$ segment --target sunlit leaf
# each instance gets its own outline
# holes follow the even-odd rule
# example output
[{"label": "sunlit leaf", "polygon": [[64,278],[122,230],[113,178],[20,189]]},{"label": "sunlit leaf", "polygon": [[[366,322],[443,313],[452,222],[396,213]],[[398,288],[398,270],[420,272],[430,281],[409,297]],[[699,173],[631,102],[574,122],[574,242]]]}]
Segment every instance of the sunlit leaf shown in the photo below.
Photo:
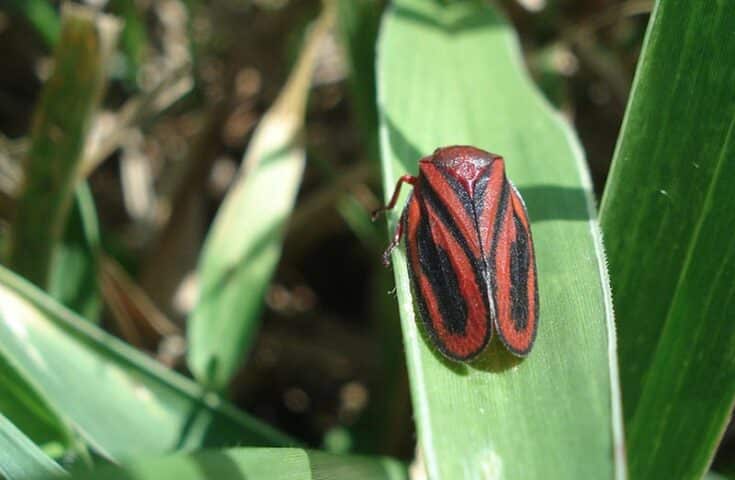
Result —
[{"label": "sunlit leaf", "polygon": [[26,378],[31,379],[47,401],[68,420],[87,442],[101,454],[117,459],[129,458],[135,455],[163,453],[179,450],[190,450],[206,446],[241,445],[275,446],[292,444],[289,439],[237,410],[212,393],[207,393],[185,378],[165,368],[62,307],[27,282],[0,266],[0,355],[12,360],[14,366]]},{"label": "sunlit leaf", "polygon": [[[378,92],[385,196],[391,193],[398,177],[407,172],[417,174],[417,160],[443,145],[470,144],[505,156],[509,178],[518,186],[528,206],[537,256],[540,299],[540,325],[535,346],[527,360],[516,360],[495,343],[478,361],[464,365],[445,360],[417,325],[403,249],[396,249],[393,259],[419,442],[429,479],[521,478],[528,479],[612,478],[624,476],[622,433],[618,399],[614,327],[601,241],[583,155],[569,126],[550,108],[532,84],[522,66],[517,40],[510,26],[493,8],[471,1],[445,3],[421,0],[396,0],[388,10],[382,26],[378,55]],[[391,214],[389,225],[394,226],[400,212]]]},{"label": "sunlit leaf", "polygon": [[222,479],[314,480],[402,480],[407,478],[405,467],[399,463],[390,459],[331,455],[319,452],[297,449],[287,449],[242,448],[229,450],[200,452],[192,455],[179,455],[162,458],[136,461],[119,468],[103,468],[90,474],[82,474],[73,478],[88,479],[104,478],[110,480],[199,480]]},{"label": "sunlit leaf", "polygon": [[291,212],[300,184],[306,157],[301,136],[307,98],[319,49],[334,20],[334,3],[327,2],[322,14],[308,37],[300,57],[279,97],[260,122],[248,147],[239,177],[225,198],[207,238],[198,269],[201,283],[199,300],[189,321],[189,366],[198,380],[209,387],[224,389],[251,347],[257,329],[266,291],[280,256],[284,226]]},{"label": "sunlit leaf", "polygon": [[47,478],[65,475],[64,470],[46,455],[27,437],[10,422],[7,418],[0,414],[0,476],[8,480],[24,480],[38,478]]}]

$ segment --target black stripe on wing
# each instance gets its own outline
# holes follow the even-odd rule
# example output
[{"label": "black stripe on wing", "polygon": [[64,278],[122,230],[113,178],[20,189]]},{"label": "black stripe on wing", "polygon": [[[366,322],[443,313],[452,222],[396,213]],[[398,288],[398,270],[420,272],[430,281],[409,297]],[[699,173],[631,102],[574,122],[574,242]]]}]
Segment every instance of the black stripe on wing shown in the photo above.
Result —
[{"label": "black stripe on wing", "polygon": [[417,244],[418,254],[423,274],[428,279],[439,307],[442,322],[450,333],[460,335],[465,332],[468,312],[464,297],[460,294],[457,276],[452,266],[447,252],[433,242],[430,223],[425,211],[425,206],[422,206],[422,218],[418,227]]},{"label": "black stripe on wing", "polygon": [[[448,208],[441,199],[428,182],[424,182],[420,187],[421,194],[418,198],[422,209],[422,214],[426,214],[425,210],[426,208],[422,201],[428,202],[441,221],[444,227],[451,233],[453,237],[461,247],[464,253],[474,267],[475,282],[480,286],[480,291],[486,292],[483,298],[486,308],[490,309],[489,300],[487,297],[488,287],[486,279],[486,272],[487,266],[484,258],[476,258],[473,254],[471,249],[467,241],[461,233]],[[477,232],[477,220],[473,213],[471,217],[475,223],[474,231]],[[477,243],[481,245],[481,240],[478,233]],[[446,252],[443,252],[447,262],[448,258]],[[430,237],[430,230],[427,229],[428,233]]]},{"label": "black stripe on wing", "polygon": [[531,255],[529,250],[530,246],[530,242],[522,223],[514,210],[513,217],[516,234],[510,248],[511,303],[511,315],[516,331],[520,331],[525,330],[527,326],[529,313],[528,308],[528,278]]}]

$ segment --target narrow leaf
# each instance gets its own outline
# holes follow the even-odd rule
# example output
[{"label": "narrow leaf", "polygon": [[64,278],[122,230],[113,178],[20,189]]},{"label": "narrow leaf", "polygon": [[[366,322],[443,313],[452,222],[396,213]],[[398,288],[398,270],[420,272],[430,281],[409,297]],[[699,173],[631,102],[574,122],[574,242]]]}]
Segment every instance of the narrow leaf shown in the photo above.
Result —
[{"label": "narrow leaf", "polygon": [[280,256],[284,226],[290,215],[301,180],[305,158],[301,134],[311,78],[321,43],[333,23],[335,14],[333,2],[327,1],[320,18],[309,35],[300,57],[283,90],[273,106],[262,119],[251,141],[243,162],[243,170],[222,204],[206,241],[199,267],[201,286],[199,299],[189,323],[189,366],[198,380],[209,387],[220,389],[226,387],[250,347],[259,324],[259,317],[267,288]]},{"label": "narrow leaf", "polygon": [[735,19],[732,2],[692,2],[678,0],[657,2],[650,24],[602,204],[601,219],[609,251],[610,269],[619,321],[621,380],[632,478],[699,478],[706,472],[730,416],[735,396],[735,323],[731,320],[735,302],[732,273],[735,269],[735,244],[730,240],[735,227],[735,199],[731,191],[735,174],[735,71],[731,64],[735,54]]},{"label": "narrow leaf", "polygon": [[74,477],[80,479],[137,480],[168,480],[249,479],[288,480],[403,480],[407,478],[405,467],[398,462],[390,459],[332,455],[324,453],[299,449],[246,448],[201,452],[191,455],[178,455],[161,458],[136,461],[122,467],[108,467]]},{"label": "narrow leaf", "polygon": [[48,290],[51,296],[64,305],[90,321],[97,322],[101,308],[101,300],[97,277],[99,265],[100,239],[96,211],[92,194],[85,182],[77,187],[71,212],[53,259]]},{"label": "narrow leaf", "polygon": [[339,0],[339,26],[347,54],[350,68],[350,74],[349,81],[352,101],[357,119],[362,131],[367,152],[370,158],[377,158],[378,118],[375,99],[376,93],[374,64],[375,60],[375,42],[379,25],[380,16],[383,10],[383,0]]},{"label": "narrow leaf", "polygon": [[[381,354],[377,356],[375,372],[367,382],[371,395],[367,408],[358,421],[351,429],[354,451],[377,453],[398,451],[412,435],[412,429],[408,426],[411,420],[406,368],[403,362],[404,351],[401,338],[400,319],[395,299],[385,293],[393,288],[392,273],[375,264],[376,271],[371,273],[369,317],[372,321],[371,328],[381,347]],[[371,170],[370,180],[372,184],[372,171],[378,172],[379,164],[375,161],[379,157],[375,67],[376,41],[381,18],[385,5],[383,0],[339,0],[339,25],[350,69],[350,100],[362,136],[365,153],[370,162],[366,164]],[[382,252],[385,243],[383,230],[365,214],[365,205],[350,195],[346,195],[337,202],[337,208],[345,222],[375,258]],[[346,177],[342,176],[339,181],[347,181]]]},{"label": "narrow leaf", "polygon": [[710,471],[705,474],[704,479],[705,480],[729,480],[730,477],[727,476],[714,471]]},{"label": "narrow leaf", "polygon": [[[614,328],[603,255],[584,158],[574,134],[542,98],[523,69],[517,40],[508,23],[493,9],[478,2],[463,1],[447,3],[419,0],[396,0],[384,18],[378,50],[378,90],[385,196],[391,193],[398,177],[408,172],[416,175],[418,159],[443,145],[470,144],[505,156],[509,177],[518,187],[528,206],[537,256],[540,299],[540,325],[534,349],[524,361],[514,358],[495,342],[480,359],[470,364],[450,362],[442,357],[417,324],[403,248],[394,251],[393,262],[420,446],[429,479],[521,478],[525,479],[618,478],[625,476],[618,399]],[[393,228],[401,212],[396,210],[389,219]]]},{"label": "narrow leaf", "polygon": [[62,307],[25,281],[4,268],[0,268],[0,354],[12,360],[22,374],[33,381],[48,401],[69,420],[87,442],[103,455],[116,459],[130,458],[134,455],[164,453],[172,451],[233,444],[273,446],[290,444],[289,439],[236,410],[212,393],[206,393],[181,376],[170,371]]},{"label": "narrow leaf", "polygon": [[0,352],[0,413],[27,435],[33,443],[47,449],[62,451],[69,449],[74,444],[72,429],[59,413],[50,405],[34,385],[20,374],[17,367]]},{"label": "narrow leaf", "polygon": [[92,8],[66,3],[63,9],[61,36],[54,54],[54,71],[44,86],[34,117],[30,149],[24,163],[24,183],[18,199],[16,217],[12,226],[8,264],[17,272],[43,288],[47,286],[54,251],[62,235],[72,200],[86,136],[106,81],[106,65],[112,53],[118,30],[117,22],[111,17],[96,13]]},{"label": "narrow leaf", "polygon": [[52,3],[48,0],[7,0],[7,4],[10,9],[22,14],[29,23],[36,30],[43,40],[47,47],[55,45],[58,40],[61,27],[59,17]]},{"label": "narrow leaf", "polygon": [[44,453],[27,437],[19,430],[4,416],[0,413],[0,476],[8,480],[24,480],[36,478],[47,478],[65,475],[65,471]]},{"label": "narrow leaf", "polygon": [[123,71],[126,82],[129,88],[133,90],[137,90],[137,83],[141,67],[145,59],[148,36],[146,28],[144,12],[134,0],[111,0],[109,6],[110,11],[122,18],[124,25],[120,37],[120,45],[124,61],[124,67]]}]

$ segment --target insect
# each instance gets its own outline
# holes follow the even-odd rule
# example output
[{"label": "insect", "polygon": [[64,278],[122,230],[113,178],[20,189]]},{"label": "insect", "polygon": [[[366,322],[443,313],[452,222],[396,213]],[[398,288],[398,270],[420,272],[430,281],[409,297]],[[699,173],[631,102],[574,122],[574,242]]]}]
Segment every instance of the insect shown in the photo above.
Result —
[{"label": "insect", "polygon": [[373,213],[373,220],[380,213],[395,207],[402,185],[406,182],[414,187],[389,245],[382,258],[388,267],[391,253],[404,235],[411,282],[423,322],[434,344],[448,358],[458,361],[469,361],[478,355],[490,341],[494,328],[507,349],[517,356],[524,357],[531,351],[537,331],[539,308],[535,257],[526,207],[517,189],[507,178],[503,157],[469,146],[451,146],[437,149],[433,154],[419,160],[419,176],[404,175],[398,181],[389,203]]}]

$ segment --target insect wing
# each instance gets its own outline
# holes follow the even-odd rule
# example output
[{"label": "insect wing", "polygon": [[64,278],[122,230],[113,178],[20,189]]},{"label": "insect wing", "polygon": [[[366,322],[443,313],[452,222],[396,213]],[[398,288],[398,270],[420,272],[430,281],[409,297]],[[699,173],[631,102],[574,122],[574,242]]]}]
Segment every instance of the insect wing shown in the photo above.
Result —
[{"label": "insect wing", "polygon": [[533,346],[537,329],[538,317],[538,296],[535,257],[528,217],[525,205],[518,191],[506,177],[502,160],[498,160],[493,163],[489,177],[482,185],[475,197],[481,241],[485,253],[493,308],[493,321],[502,341],[511,352],[519,356],[525,356]]},{"label": "insect wing", "polygon": [[[410,200],[404,217],[407,254],[414,291],[423,321],[428,333],[439,350],[448,357],[455,360],[468,360],[479,354],[490,340],[492,325],[488,320],[490,316],[489,298],[484,275],[484,265],[481,256],[475,255],[475,251],[479,252],[479,240],[472,216],[466,217],[472,225],[460,225],[464,217],[451,213],[461,202],[451,195],[457,195],[453,185],[440,183],[448,181],[437,171],[435,176],[430,172],[423,171]],[[465,238],[462,232],[468,232],[476,237]]]}]

